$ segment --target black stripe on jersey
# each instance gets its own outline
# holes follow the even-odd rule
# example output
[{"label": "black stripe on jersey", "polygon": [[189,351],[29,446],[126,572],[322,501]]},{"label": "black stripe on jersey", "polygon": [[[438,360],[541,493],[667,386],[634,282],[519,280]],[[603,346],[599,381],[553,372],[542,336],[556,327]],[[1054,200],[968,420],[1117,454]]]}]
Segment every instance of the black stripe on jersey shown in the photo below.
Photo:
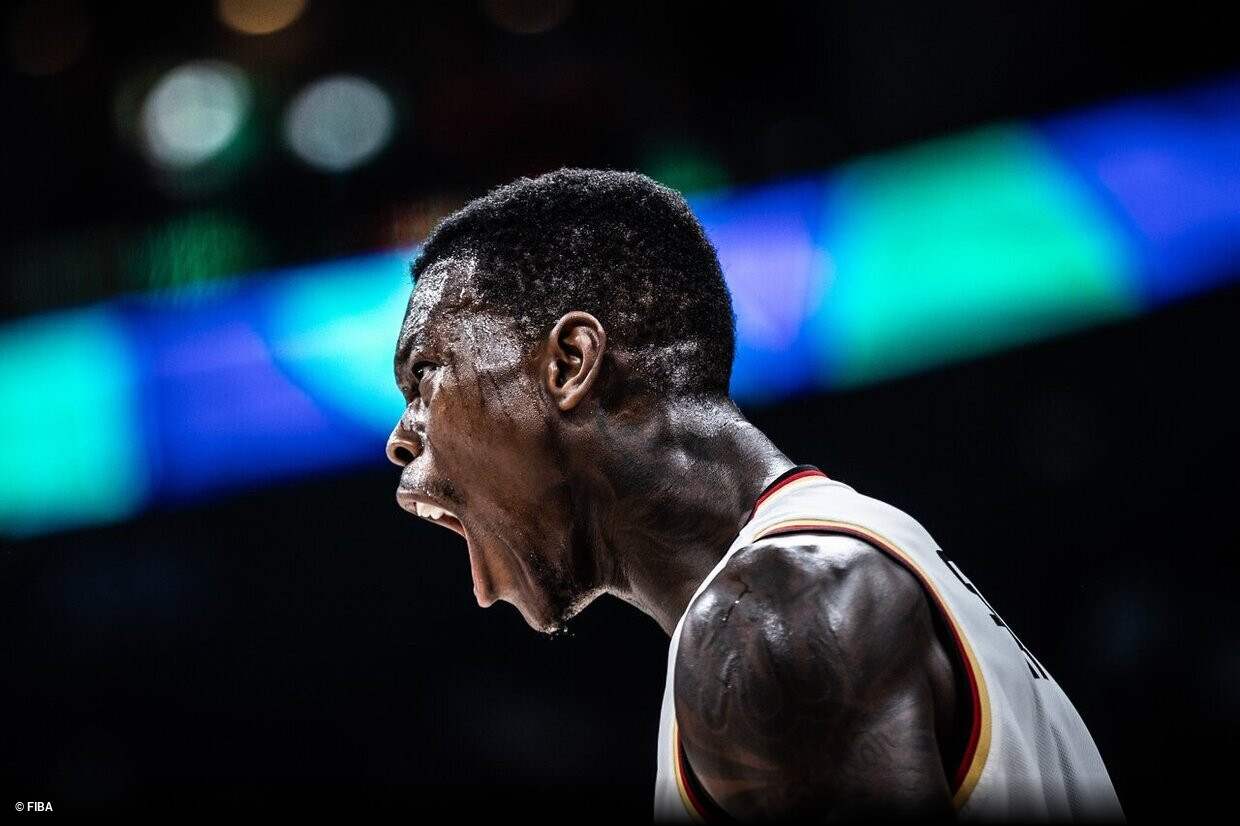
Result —
[{"label": "black stripe on jersey", "polygon": [[682,744],[678,739],[679,756],[683,780],[689,788],[693,799],[701,809],[698,813],[709,823],[719,823],[732,824],[741,822],[731,816],[717,803],[711,798],[699,781],[689,763]]},{"label": "black stripe on jersey", "polygon": [[761,493],[756,497],[755,502],[746,521],[746,524],[751,521],[756,512],[759,503],[776,488],[789,478],[799,473],[807,471],[812,471],[822,474],[825,478],[826,474],[813,464],[797,464],[783,472],[765,487]]}]

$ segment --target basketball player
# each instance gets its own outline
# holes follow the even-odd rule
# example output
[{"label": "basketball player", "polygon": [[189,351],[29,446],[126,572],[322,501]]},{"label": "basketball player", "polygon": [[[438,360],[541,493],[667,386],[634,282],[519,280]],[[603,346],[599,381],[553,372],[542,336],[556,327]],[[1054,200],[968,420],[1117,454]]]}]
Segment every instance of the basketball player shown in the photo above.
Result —
[{"label": "basketball player", "polygon": [[681,195],[637,173],[567,168],[497,188],[443,219],[412,266],[415,284],[397,343],[394,375],[408,403],[386,446],[390,459],[403,468],[396,498],[406,510],[459,533],[466,541],[478,604],[509,601],[533,628],[554,633],[600,594],[612,594],[651,616],[671,637],[657,757],[656,820],[906,817],[1122,820],[1122,812],[1102,760],[1082,720],[1059,686],[919,523],[893,506],[863,495],[812,464],[795,463],[745,419],[728,394],[736,322],[715,250]]}]

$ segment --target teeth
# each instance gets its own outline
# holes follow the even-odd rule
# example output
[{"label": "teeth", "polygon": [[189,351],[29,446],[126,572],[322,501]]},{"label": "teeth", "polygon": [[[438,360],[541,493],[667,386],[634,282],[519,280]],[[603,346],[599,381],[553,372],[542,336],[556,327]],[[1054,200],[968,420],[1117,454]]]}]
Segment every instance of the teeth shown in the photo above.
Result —
[{"label": "teeth", "polygon": [[435,520],[441,519],[446,514],[451,516],[455,516],[447,511],[439,507],[418,502],[416,505],[416,511],[419,516]]}]

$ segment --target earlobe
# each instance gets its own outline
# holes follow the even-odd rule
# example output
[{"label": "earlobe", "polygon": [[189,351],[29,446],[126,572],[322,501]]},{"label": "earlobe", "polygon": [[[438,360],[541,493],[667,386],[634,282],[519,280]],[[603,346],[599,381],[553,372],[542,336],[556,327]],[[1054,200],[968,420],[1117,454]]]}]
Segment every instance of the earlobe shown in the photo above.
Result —
[{"label": "earlobe", "polygon": [[545,364],[546,387],[561,410],[566,411],[574,408],[589,394],[600,372],[606,345],[606,333],[600,322],[592,314],[582,311],[572,311],[561,317],[554,326],[548,337],[548,357]]}]

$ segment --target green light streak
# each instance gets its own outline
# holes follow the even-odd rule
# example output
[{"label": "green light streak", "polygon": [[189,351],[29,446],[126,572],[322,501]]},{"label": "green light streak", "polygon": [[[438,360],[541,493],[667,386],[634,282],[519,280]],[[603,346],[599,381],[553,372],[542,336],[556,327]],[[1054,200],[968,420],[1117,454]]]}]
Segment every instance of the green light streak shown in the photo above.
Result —
[{"label": "green light streak", "polygon": [[183,298],[191,302],[214,289],[209,282],[262,266],[265,260],[265,246],[260,236],[244,221],[227,213],[206,211],[193,213],[171,220],[146,234],[132,249],[125,263],[127,281],[139,289],[165,290],[165,298]]},{"label": "green light streak", "polygon": [[0,326],[0,534],[14,538],[48,530],[114,521],[135,513],[146,499],[147,480],[132,359],[119,324],[104,310],[86,310],[56,314]]},{"label": "green light streak", "polygon": [[1002,124],[843,166],[824,230],[834,269],[814,323],[833,357],[824,367],[825,384],[847,386],[880,380],[1044,338],[1098,322],[1138,314],[1140,307],[1133,287],[1135,264],[1104,212],[1030,129]]}]

